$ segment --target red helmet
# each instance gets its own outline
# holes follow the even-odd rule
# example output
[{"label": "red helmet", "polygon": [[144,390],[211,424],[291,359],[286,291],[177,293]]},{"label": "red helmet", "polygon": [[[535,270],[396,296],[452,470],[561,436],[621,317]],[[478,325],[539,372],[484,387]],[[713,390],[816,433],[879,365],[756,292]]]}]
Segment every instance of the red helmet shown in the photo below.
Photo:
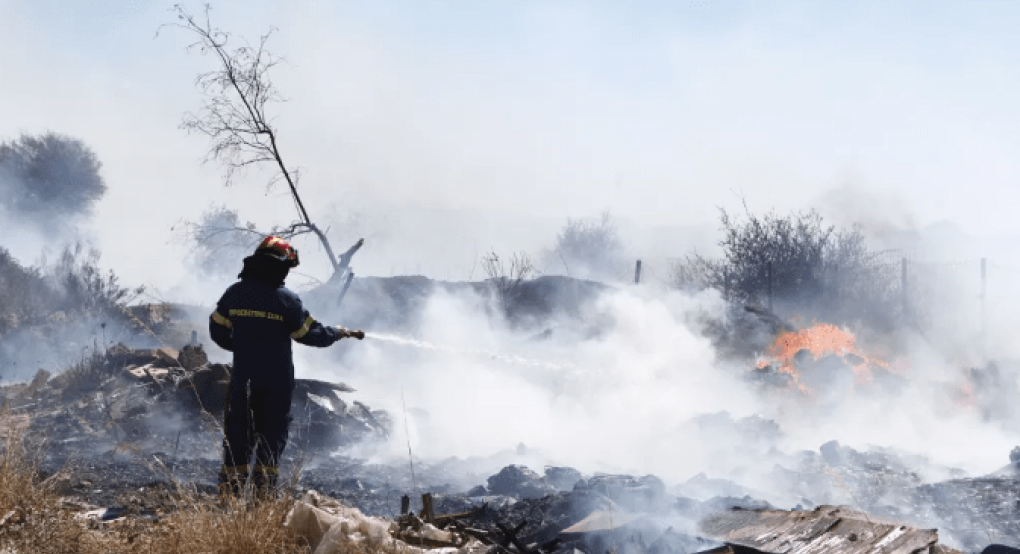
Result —
[{"label": "red helmet", "polygon": [[259,254],[267,255],[284,262],[288,262],[291,268],[298,266],[299,262],[298,251],[282,238],[277,236],[267,236],[259,245],[254,253]]}]

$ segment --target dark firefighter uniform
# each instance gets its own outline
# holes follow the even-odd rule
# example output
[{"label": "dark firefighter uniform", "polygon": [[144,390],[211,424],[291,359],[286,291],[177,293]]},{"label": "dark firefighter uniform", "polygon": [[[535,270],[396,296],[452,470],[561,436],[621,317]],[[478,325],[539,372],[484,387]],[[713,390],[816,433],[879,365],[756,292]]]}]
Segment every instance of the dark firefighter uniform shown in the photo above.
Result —
[{"label": "dark firefighter uniform", "polygon": [[[289,268],[297,266],[297,251],[279,237],[266,237],[253,255],[245,259],[240,281],[229,287],[220,299],[209,323],[210,334],[216,345],[233,352],[233,367],[225,408],[223,455],[220,483],[225,492],[238,489],[249,477],[256,486],[271,487],[275,484],[279,461],[287,442],[294,377],[291,340],[315,347],[327,347],[348,334],[345,329],[321,325],[304,309],[298,296],[282,285]],[[254,468],[249,465],[254,454]]]}]

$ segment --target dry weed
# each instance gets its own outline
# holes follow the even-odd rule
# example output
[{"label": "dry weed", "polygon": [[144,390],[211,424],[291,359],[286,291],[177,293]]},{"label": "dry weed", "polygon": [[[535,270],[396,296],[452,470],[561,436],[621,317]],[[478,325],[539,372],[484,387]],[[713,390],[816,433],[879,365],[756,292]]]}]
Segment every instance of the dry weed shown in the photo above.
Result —
[{"label": "dry weed", "polygon": [[13,552],[83,552],[82,548],[88,548],[82,538],[83,530],[80,525],[65,524],[70,517],[61,507],[60,499],[53,486],[56,475],[44,481],[39,472],[39,463],[41,459],[41,448],[27,444],[17,418],[6,411],[0,414],[0,429],[4,430],[0,450],[0,551]]},{"label": "dry weed", "polygon": [[164,523],[150,532],[144,539],[148,553],[189,554],[198,552],[214,554],[308,554],[312,550],[289,535],[283,526],[284,520],[293,504],[288,495],[274,496],[259,496],[248,491],[240,497],[218,498],[186,491],[176,502],[175,513],[167,518]]},{"label": "dry weed", "polygon": [[[68,469],[44,479],[39,470],[43,449],[25,439],[22,422],[8,412],[0,412],[0,554],[135,554],[311,554],[309,546],[288,533],[282,524],[293,505],[295,482],[284,486],[286,490],[278,495],[261,496],[254,493],[250,486],[240,497],[220,497],[181,487],[166,500],[169,514],[156,523],[132,519],[100,524],[76,518],[76,508],[65,507],[55,487],[57,482],[67,477]],[[410,554],[414,551],[401,544],[389,545],[350,540],[337,545],[335,554]]]}]

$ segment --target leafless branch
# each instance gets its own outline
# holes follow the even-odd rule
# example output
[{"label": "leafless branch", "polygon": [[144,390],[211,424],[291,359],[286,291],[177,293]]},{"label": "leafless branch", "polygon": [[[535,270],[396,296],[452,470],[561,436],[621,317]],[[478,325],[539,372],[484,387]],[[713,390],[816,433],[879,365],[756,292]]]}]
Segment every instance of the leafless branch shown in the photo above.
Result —
[{"label": "leafless branch", "polygon": [[521,284],[536,272],[528,254],[521,252],[512,254],[509,260],[501,259],[493,250],[482,258],[482,266],[494,288],[505,314],[509,315],[511,310],[519,299],[521,291]]},{"label": "leafless branch", "polygon": [[[238,171],[266,163],[275,165],[276,169],[266,186],[271,189],[276,183],[285,182],[294,201],[299,221],[284,228],[292,236],[309,232],[315,234],[325,250],[334,271],[332,279],[339,281],[348,270],[336,256],[324,232],[313,223],[297,190],[300,173],[286,165],[279,146],[279,135],[269,111],[272,104],[284,101],[270,78],[270,71],[284,60],[267,50],[267,43],[276,29],[272,28],[260,37],[258,43],[254,45],[210,24],[210,7],[206,5],[201,17],[196,17],[180,5],[175,5],[177,22],[165,25],[182,29],[194,35],[196,39],[187,48],[213,57],[219,64],[216,70],[200,73],[194,82],[205,97],[205,103],[197,112],[185,114],[180,127],[187,131],[204,135],[211,141],[205,161],[217,161],[223,166],[225,184],[230,185]],[[232,41],[241,45],[231,46]]]}]

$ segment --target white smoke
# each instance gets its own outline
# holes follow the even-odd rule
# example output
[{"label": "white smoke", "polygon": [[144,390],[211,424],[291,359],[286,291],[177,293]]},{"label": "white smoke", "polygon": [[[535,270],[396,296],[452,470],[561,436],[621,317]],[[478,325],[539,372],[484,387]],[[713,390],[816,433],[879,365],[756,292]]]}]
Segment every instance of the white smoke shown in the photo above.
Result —
[{"label": "white smoke", "polygon": [[[926,479],[946,478],[939,468],[960,467],[973,473],[988,473],[1003,466],[1016,437],[1001,426],[983,420],[977,410],[955,404],[946,389],[960,373],[920,337],[912,345],[906,386],[884,390],[879,383],[857,387],[851,384],[832,397],[757,386],[746,378],[749,367],[719,358],[711,342],[701,331],[705,318],[723,319],[725,305],[714,291],[693,296],[654,288],[624,287],[608,290],[578,321],[550,321],[551,336],[539,341],[533,331],[513,331],[485,310],[486,298],[438,291],[429,299],[415,337],[373,336],[338,346],[345,351],[343,367],[328,363],[328,351],[296,350],[299,376],[347,382],[358,389],[357,398],[374,408],[387,409],[396,423],[393,438],[379,450],[362,452],[393,463],[406,458],[408,441],[415,457],[430,459],[487,457],[525,444],[527,453],[515,459],[539,469],[544,465],[569,465],[587,472],[652,473],[676,485],[699,473],[731,479],[776,501],[794,502],[769,476],[775,463],[790,463],[792,454],[835,440],[863,451],[875,445],[926,457],[932,465],[915,468]],[[703,416],[721,412],[734,421],[757,416],[777,423],[782,436],[754,436],[755,430],[733,425],[705,425]]]}]

